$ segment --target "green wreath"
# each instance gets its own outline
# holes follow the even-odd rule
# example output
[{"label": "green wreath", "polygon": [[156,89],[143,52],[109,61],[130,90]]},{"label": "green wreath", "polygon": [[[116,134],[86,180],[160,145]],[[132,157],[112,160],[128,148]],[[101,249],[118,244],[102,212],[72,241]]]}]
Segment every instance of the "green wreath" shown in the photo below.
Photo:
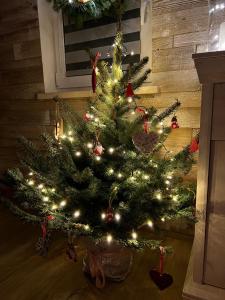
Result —
[{"label": "green wreath", "polygon": [[110,9],[112,5],[116,4],[119,0],[48,0],[49,2],[53,2],[53,8],[57,11],[61,10],[66,14],[73,17],[78,17],[79,19],[82,15],[82,19],[85,20],[91,18],[98,18],[102,16]]}]

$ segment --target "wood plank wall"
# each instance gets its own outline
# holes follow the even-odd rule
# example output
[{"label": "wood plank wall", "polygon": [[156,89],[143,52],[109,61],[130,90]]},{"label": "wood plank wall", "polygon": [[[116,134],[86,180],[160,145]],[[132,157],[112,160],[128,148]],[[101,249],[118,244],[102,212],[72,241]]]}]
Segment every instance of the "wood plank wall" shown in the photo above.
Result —
[{"label": "wood plank wall", "polygon": [[[49,100],[36,100],[36,94],[44,92],[41,57],[40,42],[37,13],[32,4],[33,0],[13,0],[2,3],[0,9],[0,129],[0,172],[17,164],[16,152],[17,148],[17,135],[24,135],[35,140],[43,130],[53,132],[54,122],[54,104]],[[171,104],[176,97],[182,101],[182,107],[177,114],[181,128],[172,134],[168,142],[170,148],[176,151],[180,149],[191,140],[193,133],[199,127],[200,107],[200,87],[194,65],[191,57],[193,53],[202,51],[205,47],[207,40],[208,11],[207,0],[153,0],[153,66],[151,78],[153,85],[160,85],[161,93],[154,96],[144,96],[141,101],[145,106],[154,105],[161,109]],[[84,112],[87,99],[70,100],[76,110]],[[195,170],[192,175],[195,177]]]}]

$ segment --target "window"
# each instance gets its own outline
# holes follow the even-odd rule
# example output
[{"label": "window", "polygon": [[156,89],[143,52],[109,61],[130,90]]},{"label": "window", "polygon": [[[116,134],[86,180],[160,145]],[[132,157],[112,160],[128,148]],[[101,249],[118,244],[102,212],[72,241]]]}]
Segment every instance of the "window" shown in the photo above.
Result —
[{"label": "window", "polygon": [[[76,88],[87,89],[91,87],[91,69],[90,60],[88,55],[86,49],[92,49],[95,54],[98,50],[101,54],[101,58],[106,59],[110,64],[111,60],[112,47],[117,27],[115,17],[106,17],[96,20],[92,20],[85,23],[82,29],[77,29],[72,21],[66,16],[62,16],[62,13],[55,13],[47,1],[39,0],[38,3],[40,30],[45,86],[46,92],[54,92],[61,89],[72,89]],[[141,57],[150,56],[149,68],[151,65],[151,0],[129,0],[126,12],[124,13],[122,23],[122,28],[124,36],[124,46],[128,55],[124,56],[123,63],[125,69],[128,63],[139,61]],[[50,26],[50,30],[46,28]]]}]

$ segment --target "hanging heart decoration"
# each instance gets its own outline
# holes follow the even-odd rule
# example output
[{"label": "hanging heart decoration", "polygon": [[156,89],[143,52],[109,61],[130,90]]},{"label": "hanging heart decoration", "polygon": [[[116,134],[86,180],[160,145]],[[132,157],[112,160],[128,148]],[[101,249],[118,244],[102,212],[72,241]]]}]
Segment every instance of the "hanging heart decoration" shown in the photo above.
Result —
[{"label": "hanging heart decoration", "polygon": [[153,132],[147,133],[145,131],[143,132],[137,132],[137,133],[133,135],[133,143],[138,151],[139,151],[143,153],[150,153],[153,151],[159,140],[159,137],[157,133]]}]

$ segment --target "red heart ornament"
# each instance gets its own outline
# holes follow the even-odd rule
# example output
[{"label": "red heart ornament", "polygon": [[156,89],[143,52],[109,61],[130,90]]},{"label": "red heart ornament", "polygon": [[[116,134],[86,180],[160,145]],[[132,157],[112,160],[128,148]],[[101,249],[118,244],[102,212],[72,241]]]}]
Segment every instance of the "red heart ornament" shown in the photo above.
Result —
[{"label": "red heart ornament", "polygon": [[173,284],[173,280],[172,276],[166,273],[161,273],[157,270],[151,270],[150,273],[149,273],[152,280],[158,287],[161,290],[163,290],[167,288]]}]

